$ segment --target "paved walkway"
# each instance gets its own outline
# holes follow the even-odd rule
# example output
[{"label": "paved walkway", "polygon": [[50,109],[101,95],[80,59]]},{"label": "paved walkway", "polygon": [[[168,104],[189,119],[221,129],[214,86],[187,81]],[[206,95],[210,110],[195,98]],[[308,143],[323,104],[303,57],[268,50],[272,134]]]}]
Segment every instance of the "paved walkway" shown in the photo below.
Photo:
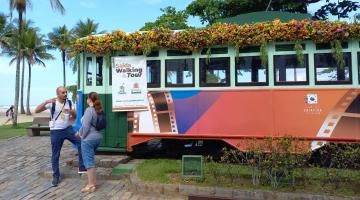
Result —
[{"label": "paved walkway", "polygon": [[[80,192],[81,188],[86,184],[86,179],[80,178],[71,178],[63,179],[58,187],[51,187],[51,180],[39,175],[51,167],[50,139],[48,136],[32,137],[25,136],[7,140],[0,140],[0,199],[3,200],[15,199],[13,200],[38,199],[115,199],[187,199],[183,197],[160,196],[156,194],[144,194],[131,190],[128,186],[127,180],[98,180],[98,190],[90,194],[84,194]],[[66,159],[75,155],[69,142],[66,141],[61,152],[60,165],[60,170],[65,164]]]}]

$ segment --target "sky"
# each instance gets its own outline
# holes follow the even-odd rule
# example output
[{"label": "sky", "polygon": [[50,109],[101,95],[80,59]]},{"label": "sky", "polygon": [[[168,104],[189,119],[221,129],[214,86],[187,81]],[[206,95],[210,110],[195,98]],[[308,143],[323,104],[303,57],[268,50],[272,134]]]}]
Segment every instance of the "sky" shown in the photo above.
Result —
[{"label": "sky", "polygon": [[[62,3],[66,10],[65,15],[62,15],[58,12],[53,11],[48,0],[31,0],[31,8],[26,11],[26,19],[30,19],[34,22],[34,26],[39,27],[42,34],[47,34],[54,28],[65,24],[70,30],[80,20],[84,21],[88,18],[95,20],[99,25],[99,31],[104,30],[108,32],[119,29],[128,32],[138,31],[145,23],[155,21],[162,13],[160,9],[168,6],[172,6],[179,10],[183,10],[193,0],[61,0]],[[32,66],[32,75],[30,105],[36,105],[47,99],[55,97],[55,88],[63,84],[63,76],[61,58],[59,51],[50,51],[57,59],[50,61],[46,61],[46,68],[39,66]],[[14,103],[15,83],[15,65],[9,66],[10,59],[4,55],[0,55],[0,106],[6,106]],[[67,65],[66,70],[67,85],[72,85],[76,84],[76,74],[73,74],[69,65]],[[0,12],[7,14],[9,13],[8,0],[0,0]],[[188,21],[189,26],[202,27],[199,18],[190,17]],[[308,12],[313,13],[324,2],[320,2],[310,7]],[[26,77],[25,81],[24,94],[26,100],[27,79]],[[18,13],[14,12],[12,16],[16,17]],[[28,70],[26,68],[25,78]]]}]

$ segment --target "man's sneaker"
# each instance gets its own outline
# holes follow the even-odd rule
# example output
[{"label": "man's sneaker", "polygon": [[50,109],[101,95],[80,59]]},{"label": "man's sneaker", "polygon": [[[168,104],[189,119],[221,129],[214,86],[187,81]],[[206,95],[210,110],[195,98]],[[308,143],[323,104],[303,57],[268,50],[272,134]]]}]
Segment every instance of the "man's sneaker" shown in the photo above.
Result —
[{"label": "man's sneaker", "polygon": [[60,178],[58,177],[53,177],[52,184],[53,187],[57,187],[60,182]]},{"label": "man's sneaker", "polygon": [[87,170],[85,169],[78,169],[78,174],[82,175],[80,174],[86,174],[87,172]]}]

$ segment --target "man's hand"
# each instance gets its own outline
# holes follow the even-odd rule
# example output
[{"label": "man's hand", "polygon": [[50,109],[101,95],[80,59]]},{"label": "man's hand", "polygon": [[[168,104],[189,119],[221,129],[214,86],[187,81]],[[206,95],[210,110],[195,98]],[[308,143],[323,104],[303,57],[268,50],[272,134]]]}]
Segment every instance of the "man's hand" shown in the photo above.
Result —
[{"label": "man's hand", "polygon": [[45,104],[52,103],[56,102],[56,100],[58,98],[51,98],[53,99],[49,99],[45,101],[47,103]]},{"label": "man's hand", "polygon": [[78,133],[77,131],[75,135],[77,138],[81,138],[80,135],[79,131]]},{"label": "man's hand", "polygon": [[53,99],[49,99],[39,105],[35,108],[35,113],[39,113],[45,110],[46,110],[46,106],[48,103],[52,103],[56,102],[56,98],[51,98]]}]

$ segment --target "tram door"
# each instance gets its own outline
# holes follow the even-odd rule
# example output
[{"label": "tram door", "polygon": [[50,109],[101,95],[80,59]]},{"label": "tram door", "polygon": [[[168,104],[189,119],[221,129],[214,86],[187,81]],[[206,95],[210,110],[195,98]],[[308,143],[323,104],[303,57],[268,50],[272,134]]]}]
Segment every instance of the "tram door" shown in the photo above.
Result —
[{"label": "tram door", "polygon": [[[126,150],[127,142],[127,112],[112,112],[112,78],[110,62],[101,56],[93,56],[91,57],[86,57],[85,63],[85,67],[86,75],[85,82],[90,82],[87,80],[91,79],[94,82],[90,83],[84,83],[88,85],[92,85],[92,87],[86,89],[86,93],[83,98],[84,108],[88,107],[86,101],[89,93],[93,91],[97,92],[99,95],[103,104],[103,108],[106,114],[107,121],[107,125],[106,129],[102,130],[103,138],[99,147],[98,151],[111,151],[122,152]],[[92,72],[91,72],[87,66],[92,66]],[[96,61],[93,63],[88,63],[91,61]]]}]

